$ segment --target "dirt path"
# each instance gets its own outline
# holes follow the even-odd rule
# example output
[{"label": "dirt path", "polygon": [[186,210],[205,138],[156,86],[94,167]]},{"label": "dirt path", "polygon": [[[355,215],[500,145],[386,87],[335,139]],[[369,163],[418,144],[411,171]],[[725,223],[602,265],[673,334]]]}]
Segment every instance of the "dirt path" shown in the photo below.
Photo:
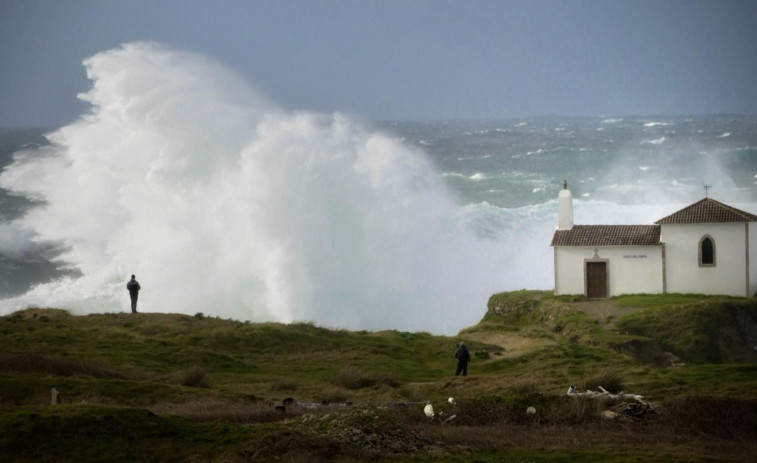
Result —
[{"label": "dirt path", "polygon": [[475,333],[462,337],[468,341],[473,341],[501,347],[502,351],[493,353],[492,359],[521,356],[555,343],[553,339],[527,337],[512,333],[490,332],[482,332],[480,333]]},{"label": "dirt path", "polygon": [[608,329],[613,327],[616,320],[623,316],[638,309],[634,307],[618,307],[610,300],[604,299],[594,300],[569,303],[570,305],[583,311],[588,316],[597,320],[603,328]]},{"label": "dirt path", "polygon": [[[513,333],[491,332],[479,332],[462,336],[467,341],[478,342],[501,347],[503,351],[493,352],[492,360],[504,357],[518,357],[540,349],[548,345],[556,343],[553,339],[527,337]],[[598,321],[599,325],[605,329],[612,329],[616,320],[638,308],[634,307],[619,307],[610,300],[606,299],[593,300],[568,303],[572,306],[582,311],[588,316]]]}]

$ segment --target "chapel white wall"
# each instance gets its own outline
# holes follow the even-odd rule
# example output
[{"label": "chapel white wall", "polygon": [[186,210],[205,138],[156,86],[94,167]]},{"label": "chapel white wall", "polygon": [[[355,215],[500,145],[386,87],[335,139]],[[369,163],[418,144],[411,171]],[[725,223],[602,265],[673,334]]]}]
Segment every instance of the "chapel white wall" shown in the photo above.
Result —
[{"label": "chapel white wall", "polygon": [[750,287],[747,296],[754,296],[757,291],[757,223],[751,222],[753,223],[748,223],[749,243],[749,273]]},{"label": "chapel white wall", "polygon": [[585,261],[595,259],[595,250],[599,260],[607,260],[607,268],[609,276],[608,289],[608,297],[624,294],[654,294],[663,292],[662,246],[610,246],[606,247],[586,246],[555,246],[555,264],[556,280],[555,295],[580,294],[586,294],[585,279]]},{"label": "chapel white wall", "polygon": [[[748,295],[747,280],[746,227],[743,222],[737,223],[680,224],[664,224],[661,229],[661,240],[666,246],[666,267],[667,293],[689,293],[743,296]],[[706,234],[713,238],[715,246],[715,267],[699,267],[699,242]]]}]

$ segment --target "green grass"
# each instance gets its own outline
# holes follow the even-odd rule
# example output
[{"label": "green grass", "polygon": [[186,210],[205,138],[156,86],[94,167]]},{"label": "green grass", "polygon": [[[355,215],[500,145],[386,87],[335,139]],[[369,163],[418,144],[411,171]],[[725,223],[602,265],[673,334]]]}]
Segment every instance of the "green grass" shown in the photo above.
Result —
[{"label": "green grass", "polygon": [[750,303],[750,298],[743,298],[724,296],[706,296],[694,294],[645,294],[616,296],[611,299],[616,304],[623,307],[648,308],[667,308],[679,306],[693,306],[702,303],[712,302],[716,303],[731,302]]},{"label": "green grass", "polygon": [[[596,408],[571,409],[575,403],[563,400],[568,385],[593,389],[599,386],[640,394],[656,403],[670,403],[671,398],[685,398],[716,412],[718,403],[738,415],[740,409],[750,410],[756,393],[757,358],[742,329],[745,322],[756,320],[757,303],[751,299],[684,295],[622,296],[606,302],[636,309],[608,326],[589,317],[572,303],[589,303],[580,297],[556,297],[548,291],[520,291],[493,295],[482,321],[453,337],[390,330],[378,332],[331,330],[308,323],[246,323],[204,315],[150,314],[101,314],[75,316],[58,309],[30,309],[0,318],[0,461],[91,461],[103,453],[117,455],[111,461],[268,461],[316,461],[366,458],[366,454],[339,436],[316,431],[301,420],[305,410],[285,421],[266,405],[291,396],[302,402],[348,402],[384,406],[398,401],[446,403],[447,396],[456,396],[465,412],[456,423],[472,427],[454,439],[446,430],[464,432],[462,427],[431,427],[418,407],[394,418],[409,436],[416,432],[472,448],[471,454],[439,453],[428,449],[400,461],[420,461],[432,455],[436,461],[620,461],[632,444],[621,439],[622,431],[596,421]],[[641,428],[632,449],[641,461],[669,461],[698,461],[694,455],[675,446],[673,434],[661,439],[660,448],[647,446]],[[558,432],[571,434],[578,423],[589,423],[609,440],[602,444],[574,436],[575,447],[557,439],[545,426],[567,426]],[[455,378],[453,351],[462,338],[474,354],[467,378]],[[523,411],[530,404],[546,412],[536,421],[524,421]],[[757,439],[750,434],[733,447],[740,452],[757,447]],[[523,434],[501,438],[501,426],[523,426]],[[695,434],[722,439],[715,426],[697,428]],[[62,405],[50,406],[50,389],[58,388]],[[707,417],[690,417],[680,410],[676,411],[688,421],[707,423]],[[38,432],[50,437],[44,445],[33,444]],[[508,343],[516,341],[527,347],[515,354]],[[315,417],[320,426],[329,430],[333,423]],[[534,444],[523,440],[530,432],[539,436]],[[336,411],[330,419],[343,420]],[[346,434],[365,430],[348,428]]]},{"label": "green grass", "polygon": [[[743,344],[739,342],[732,347],[728,342],[728,336],[738,336],[739,321],[736,312],[755,312],[755,302],[751,300],[692,299],[688,296],[676,296],[674,304],[666,306],[661,304],[658,298],[647,300],[638,297],[625,299],[620,302],[637,304],[645,302],[642,308],[618,320],[615,325],[619,331],[646,337],[658,343],[663,350],[671,352],[689,363],[717,363],[727,361],[732,357],[741,355]],[[689,300],[689,304],[682,304],[680,300]]]},{"label": "green grass", "polygon": [[19,408],[0,416],[0,458],[5,461],[24,462],[50,461],[50,455],[57,462],[103,461],[116,462],[155,461],[276,461],[278,457],[289,452],[315,457],[314,461],[320,460],[319,453],[327,455],[335,450],[329,448],[329,443],[294,427],[274,424],[255,426],[242,426],[224,421],[197,421],[175,416],[160,416],[143,409],[115,407],[73,406],[60,406],[53,408]]}]

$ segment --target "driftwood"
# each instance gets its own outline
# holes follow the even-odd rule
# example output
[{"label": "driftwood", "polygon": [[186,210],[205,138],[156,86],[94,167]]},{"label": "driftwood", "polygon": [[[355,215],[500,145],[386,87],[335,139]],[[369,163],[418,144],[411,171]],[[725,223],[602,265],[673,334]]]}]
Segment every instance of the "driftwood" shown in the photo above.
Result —
[{"label": "driftwood", "polygon": [[607,411],[620,415],[632,418],[645,418],[650,415],[654,415],[657,413],[648,402],[638,402],[636,403],[623,403],[613,406]]},{"label": "driftwood", "polygon": [[643,396],[635,394],[630,394],[622,392],[615,394],[611,393],[601,386],[599,386],[600,392],[588,390],[584,392],[577,392],[575,386],[571,385],[567,391],[566,395],[574,397],[582,397],[597,398],[604,397],[613,399],[630,400],[634,400],[638,402],[643,402]]},{"label": "driftwood", "polygon": [[611,393],[601,386],[599,386],[600,392],[588,390],[584,392],[577,392],[575,386],[571,385],[567,391],[566,395],[574,397],[618,399],[625,401],[613,406],[603,412],[601,416],[606,419],[613,420],[620,417],[637,419],[646,418],[651,415],[656,415],[657,413],[649,402],[645,401],[642,395],[621,392],[617,394]]}]

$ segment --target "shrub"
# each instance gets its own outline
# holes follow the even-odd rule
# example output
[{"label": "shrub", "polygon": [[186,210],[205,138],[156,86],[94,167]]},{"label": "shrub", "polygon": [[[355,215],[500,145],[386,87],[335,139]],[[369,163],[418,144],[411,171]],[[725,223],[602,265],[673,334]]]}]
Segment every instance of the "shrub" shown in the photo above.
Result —
[{"label": "shrub", "polygon": [[184,386],[193,387],[201,387],[205,388],[209,387],[206,371],[202,369],[197,367],[193,367],[184,377],[181,382]]},{"label": "shrub", "polygon": [[481,360],[489,359],[490,357],[488,350],[482,349],[483,350],[479,350],[475,351],[474,356],[478,359],[483,359]]},{"label": "shrub", "polygon": [[376,386],[382,384],[392,387],[398,387],[399,381],[393,376],[386,373],[368,373],[353,367],[348,367],[339,371],[334,378],[334,383],[339,386],[352,390]]},{"label": "shrub", "polygon": [[332,388],[333,389],[326,389],[322,390],[319,398],[318,398],[320,402],[324,404],[337,403],[341,403],[348,402],[349,398],[347,394],[344,390]]},{"label": "shrub", "polygon": [[601,386],[610,392],[617,393],[623,390],[623,381],[621,376],[617,372],[609,370],[605,370],[583,380],[583,389],[598,391],[600,386]]},{"label": "shrub", "polygon": [[341,370],[337,373],[334,379],[334,383],[347,389],[358,389],[368,387],[375,385],[375,380],[371,375],[356,368],[349,367]]},{"label": "shrub", "polygon": [[278,391],[296,391],[298,388],[298,384],[296,380],[292,378],[280,378],[276,380],[271,384],[271,390]]},{"label": "shrub", "polygon": [[544,385],[540,382],[530,378],[522,378],[515,381],[510,385],[511,389],[516,395],[533,394],[539,392]]}]

